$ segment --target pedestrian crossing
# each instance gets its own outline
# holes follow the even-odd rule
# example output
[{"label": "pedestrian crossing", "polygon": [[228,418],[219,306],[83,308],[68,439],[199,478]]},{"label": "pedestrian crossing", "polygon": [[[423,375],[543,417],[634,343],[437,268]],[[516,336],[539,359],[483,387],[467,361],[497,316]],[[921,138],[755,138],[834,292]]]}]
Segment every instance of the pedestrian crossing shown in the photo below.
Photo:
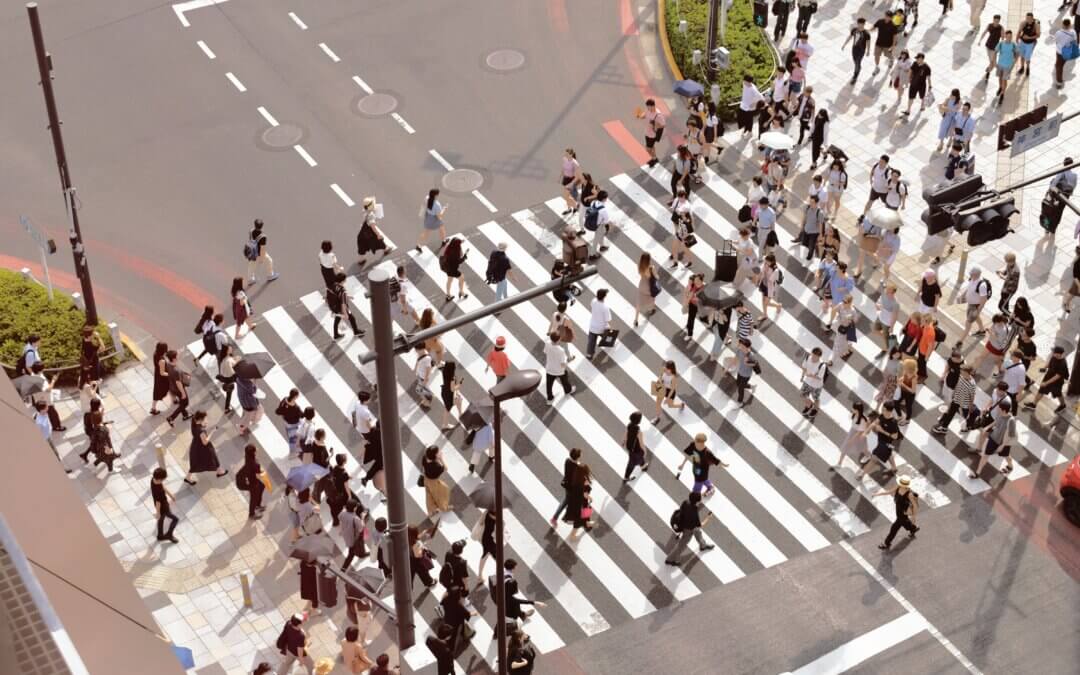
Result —
[{"label": "pedestrian crossing", "polygon": [[[871,403],[881,379],[876,342],[867,337],[875,311],[873,295],[855,290],[860,335],[851,358],[832,367],[816,421],[800,416],[799,363],[815,345],[828,356],[832,341],[822,332],[819,301],[807,285],[813,273],[779,247],[775,253],[786,276],[779,291],[782,313],[761,326],[752,339],[765,371],[754,379],[754,402],[740,408],[734,399],[734,380],[709,356],[715,336],[701,325],[692,340],[676,338],[686,321],[680,297],[690,272],[664,266],[670,241],[668,171],[661,166],[612,177],[608,182],[613,229],[597,275],[567,312],[578,336],[568,368],[576,393],[557,396],[550,407],[541,392],[503,405],[504,475],[517,498],[506,512],[509,556],[518,560],[521,592],[546,604],[525,625],[539,651],[547,652],[800,555],[866,532],[895,518],[891,497],[879,495],[891,479],[877,470],[858,478],[851,462],[835,471],[854,399]],[[271,411],[294,386],[302,392],[301,404],[314,406],[332,452],[347,452],[349,473],[359,478],[363,450],[346,412],[358,389],[374,383],[374,368],[357,360],[371,345],[353,337],[332,340],[332,318],[319,289],[290,304],[265,311],[237,343],[242,353],[269,352],[278,364],[259,382],[268,416],[252,428],[253,439],[284,473],[292,464],[283,424]],[[470,297],[444,302],[444,276],[433,251],[409,252],[377,264],[390,271],[404,263],[416,291],[414,307],[433,307],[438,323],[494,301],[494,289],[484,283],[487,256],[504,242],[514,270],[510,294],[549,280],[552,261],[561,256],[562,200],[557,198],[478,226],[466,234],[468,255],[462,267]],[[396,359],[409,523],[420,523],[426,517],[424,489],[417,486],[420,455],[427,446],[439,446],[446,461],[453,513],[443,514],[432,548],[441,558],[451,542],[466,539],[480,514],[467,496],[491,474],[483,460],[472,475],[461,427],[444,432],[438,401],[429,412],[419,407],[412,391],[414,355]],[[917,413],[895,455],[900,473],[911,477],[926,506],[933,508],[991,489],[1001,476],[969,478],[975,434],[930,435],[941,403],[933,376],[917,393]],[[498,335],[507,338],[506,351],[514,367],[543,369],[543,347],[555,300],[546,295],[442,336],[448,359],[456,362],[465,400],[478,401],[495,382],[484,359]],[[714,548],[675,568],[663,563],[675,540],[667,521],[694,483],[688,471],[675,472],[697,432],[707,433],[709,447],[729,466],[713,470],[717,492],[705,502],[716,516],[703,530]],[[692,250],[695,270],[710,276],[716,246],[736,235],[735,214],[745,199],[725,178],[709,169],[692,198],[698,243]],[[668,360],[675,362],[683,410],[664,409],[659,424],[642,428],[652,467],[625,484],[623,436],[631,412],[656,417],[650,386]],[[593,474],[594,530],[572,538],[565,523],[552,530],[548,522],[562,498],[562,464],[572,448],[581,448]],[[1012,480],[1065,461],[1049,431],[1021,417]],[[606,288],[620,340],[591,362],[583,354],[591,300],[599,288]],[[477,633],[460,661],[494,663],[494,603],[484,587],[472,593]],[[647,251],[662,272],[656,314],[631,327],[638,284],[637,259]],[[402,655],[414,672],[434,664],[422,641],[436,618],[437,595],[416,589],[417,646]],[[346,284],[357,318],[370,329],[370,310],[361,281],[351,276]],[[376,491],[355,481],[354,489],[377,516],[386,514]],[[470,541],[465,554],[472,574],[479,574],[480,546]],[[930,372],[941,372],[944,359],[934,354]],[[757,306],[757,293],[745,284],[749,305]],[[193,356],[203,349],[198,341],[188,347]],[[212,358],[200,364],[213,376]],[[396,331],[412,331],[411,318]],[[496,571],[490,560],[483,576]]]}]

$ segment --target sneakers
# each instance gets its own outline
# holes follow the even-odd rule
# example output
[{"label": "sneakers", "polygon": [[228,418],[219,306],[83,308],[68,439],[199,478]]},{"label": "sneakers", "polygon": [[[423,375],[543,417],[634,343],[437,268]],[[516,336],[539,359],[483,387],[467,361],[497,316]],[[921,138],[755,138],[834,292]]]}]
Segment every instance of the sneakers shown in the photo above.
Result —
[{"label": "sneakers", "polygon": [[715,545],[711,544],[710,544],[705,545],[700,547],[700,552],[704,553],[715,548]]},{"label": "sneakers", "polygon": [[940,425],[936,425],[931,428],[931,432],[935,434],[947,434],[948,430],[947,428]]},{"label": "sneakers", "polygon": [[1054,409],[1055,414],[1058,414],[1062,412],[1067,408],[1066,404],[1062,403]]},{"label": "sneakers", "polygon": [[1028,401],[1023,404],[1023,408],[1029,410],[1033,410],[1036,408],[1036,404],[1032,401]]},{"label": "sneakers", "polygon": [[267,278],[267,282],[271,282],[279,278],[281,274],[276,272],[272,274]]}]

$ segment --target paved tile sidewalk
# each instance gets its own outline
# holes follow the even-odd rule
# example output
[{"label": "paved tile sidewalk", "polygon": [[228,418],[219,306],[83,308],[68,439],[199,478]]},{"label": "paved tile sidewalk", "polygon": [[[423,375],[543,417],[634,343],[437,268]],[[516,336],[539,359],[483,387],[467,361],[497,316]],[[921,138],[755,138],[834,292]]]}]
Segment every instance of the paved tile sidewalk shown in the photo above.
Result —
[{"label": "paved tile sidewalk", "polygon": [[[261,660],[277,666],[280,657],[274,645],[286,617],[303,609],[295,561],[287,559],[288,525],[280,500],[283,477],[266,461],[262,462],[271,474],[275,489],[263,499],[268,511],[262,520],[253,522],[247,519],[247,496],[236,489],[232,473],[221,479],[203,473],[196,488],[184,483],[190,439],[189,425],[178,420],[175,431],[170,429],[162,416],[148,416],[152,387],[152,372],[143,363],[126,367],[106,381],[104,407],[115,447],[121,454],[111,475],[102,467],[83,466],[77,454],[85,448],[78,398],[60,401],[56,406],[69,429],[53,439],[88,509],[166,636],[175,644],[192,648],[198,675],[249,674]],[[161,443],[169,476],[166,486],[178,497],[173,511],[181,518],[176,531],[179,545],[164,545],[156,541],[155,517],[149,492],[150,474],[158,465],[156,444]],[[197,390],[193,396],[191,410],[208,409],[211,427],[220,425],[213,437],[222,465],[234,471],[241,463],[243,443],[229,418],[223,419],[220,405]],[[344,624],[343,591],[339,590],[339,605],[325,615],[312,617],[307,625],[313,657],[338,657]],[[368,631],[373,655],[392,648],[377,622]],[[253,607],[244,608],[240,574],[248,573]],[[346,672],[340,662],[333,673]]]}]

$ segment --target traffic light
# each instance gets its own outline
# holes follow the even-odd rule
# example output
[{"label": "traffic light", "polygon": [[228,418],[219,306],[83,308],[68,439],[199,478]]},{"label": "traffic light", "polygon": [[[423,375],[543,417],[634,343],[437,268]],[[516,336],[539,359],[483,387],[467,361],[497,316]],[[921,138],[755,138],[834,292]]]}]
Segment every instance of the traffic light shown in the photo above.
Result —
[{"label": "traffic light", "polygon": [[975,174],[954,182],[934,185],[924,190],[922,195],[929,208],[922,213],[922,220],[927,225],[928,235],[934,235],[944,231],[954,226],[954,219],[945,207],[950,206],[971,198],[983,189],[984,185],[981,175]]},{"label": "traffic light", "polygon": [[954,225],[959,232],[968,232],[967,241],[969,246],[975,246],[1004,237],[1009,231],[1009,217],[1019,212],[1015,207],[1015,199],[1011,197],[1006,197],[957,212],[954,218]]},{"label": "traffic light", "polygon": [[1062,218],[1065,206],[1065,202],[1056,194],[1054,190],[1049,190],[1042,201],[1039,222],[1040,226],[1047,232],[1054,233]]},{"label": "traffic light", "polygon": [[755,25],[761,28],[767,28],[768,24],[768,19],[769,7],[768,3],[760,0],[755,0],[753,3],[753,17]]}]

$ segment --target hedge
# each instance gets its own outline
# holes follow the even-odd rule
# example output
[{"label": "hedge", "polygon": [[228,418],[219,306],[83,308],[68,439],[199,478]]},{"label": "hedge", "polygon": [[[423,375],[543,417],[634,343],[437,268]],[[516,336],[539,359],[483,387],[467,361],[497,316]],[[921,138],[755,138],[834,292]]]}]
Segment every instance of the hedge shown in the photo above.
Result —
[{"label": "hedge", "polygon": [[[745,73],[752,74],[759,87],[763,89],[775,71],[776,63],[767,37],[753,23],[752,0],[735,0],[727,14],[726,39],[723,44],[730,52],[731,67],[717,74],[716,82],[720,85],[721,106],[724,117],[734,117],[734,112],[731,108],[741,97],[742,79]],[[708,0],[661,0],[666,2],[665,18],[668,37],[673,56],[685,78],[704,81],[704,66],[692,64],[692,51],[699,48],[704,55],[706,51],[706,35],[708,23]],[[685,34],[678,32],[679,20],[688,21],[688,29]],[[706,93],[710,88],[706,82]]]},{"label": "hedge", "polygon": [[[4,365],[9,375],[13,375],[13,367],[19,358],[28,335],[35,334],[41,337],[39,351],[47,369],[69,366],[73,368],[62,372],[59,383],[71,385],[77,383],[79,362],[81,353],[81,330],[85,323],[85,315],[74,303],[69,295],[54,288],[54,300],[50,302],[46,288],[32,280],[25,280],[20,273],[0,268],[0,364]],[[111,339],[107,326],[101,322],[97,329],[105,345],[104,354],[111,353]],[[106,373],[114,371],[121,361],[121,357],[102,358],[102,370]]]}]

